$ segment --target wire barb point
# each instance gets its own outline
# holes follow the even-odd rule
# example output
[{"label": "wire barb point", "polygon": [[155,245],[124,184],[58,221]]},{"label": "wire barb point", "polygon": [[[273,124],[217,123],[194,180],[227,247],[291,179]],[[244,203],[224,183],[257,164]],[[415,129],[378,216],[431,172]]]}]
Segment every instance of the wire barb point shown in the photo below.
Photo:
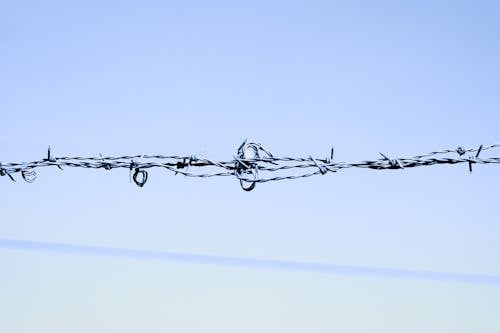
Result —
[{"label": "wire barb point", "polygon": [[6,175],[12,180],[10,181],[16,182],[12,175],[4,168],[3,169],[2,164],[0,161],[0,176],[4,176]]},{"label": "wire barb point", "polygon": [[404,166],[399,159],[391,159],[382,153],[379,152],[379,153],[383,158],[385,160],[389,162],[390,168],[394,169],[401,168],[399,169],[404,169]]},{"label": "wire barb point", "polygon": [[473,163],[477,163],[477,160],[483,148],[483,145],[480,145],[475,155],[476,156],[470,156],[468,160],[469,170],[470,173],[472,173],[472,165]]}]

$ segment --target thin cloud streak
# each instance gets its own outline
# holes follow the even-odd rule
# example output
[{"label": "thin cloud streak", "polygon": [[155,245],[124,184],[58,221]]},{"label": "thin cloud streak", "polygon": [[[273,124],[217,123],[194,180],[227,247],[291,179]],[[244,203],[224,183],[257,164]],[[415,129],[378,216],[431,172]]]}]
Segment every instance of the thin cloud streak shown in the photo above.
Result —
[{"label": "thin cloud streak", "polygon": [[500,285],[500,276],[493,275],[466,273],[444,272],[424,270],[415,270],[368,266],[341,265],[337,264],[279,260],[223,256],[188,253],[107,247],[101,246],[81,245],[0,238],[0,248],[25,251],[98,256],[150,260],[166,261],[225,266],[280,270],[356,276],[400,279],[423,280],[488,285]]}]

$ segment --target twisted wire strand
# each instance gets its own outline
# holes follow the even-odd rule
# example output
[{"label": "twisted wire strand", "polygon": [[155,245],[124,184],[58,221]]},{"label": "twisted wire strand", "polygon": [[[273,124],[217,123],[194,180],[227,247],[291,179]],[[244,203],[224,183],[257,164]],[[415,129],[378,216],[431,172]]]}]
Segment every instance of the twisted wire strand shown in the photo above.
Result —
[{"label": "twisted wire strand", "polygon": [[[500,164],[500,157],[479,157],[485,152],[500,148],[500,143],[488,145],[482,145],[477,148],[468,148],[444,149],[411,157],[395,158],[390,158],[380,152],[380,159],[352,162],[333,161],[333,148],[329,158],[297,157],[276,157],[270,151],[260,144],[244,141],[231,161],[218,161],[194,156],[158,155],[90,156],[92,157],[70,156],[54,157],[49,147],[46,158],[29,162],[0,164],[0,176],[7,176],[15,182],[13,175],[19,172],[25,181],[32,182],[37,178],[36,168],[57,167],[63,170],[67,167],[110,170],[117,169],[130,169],[131,178],[140,187],[144,186],[148,178],[148,169],[159,168],[188,177],[200,178],[219,177],[237,177],[243,189],[249,191],[253,189],[257,183],[265,183],[273,181],[292,180],[337,172],[343,169],[354,168],[364,168],[376,170],[397,169],[403,169],[440,164],[449,165],[467,163],[471,173],[473,164]],[[206,170],[199,173],[195,170]]]}]

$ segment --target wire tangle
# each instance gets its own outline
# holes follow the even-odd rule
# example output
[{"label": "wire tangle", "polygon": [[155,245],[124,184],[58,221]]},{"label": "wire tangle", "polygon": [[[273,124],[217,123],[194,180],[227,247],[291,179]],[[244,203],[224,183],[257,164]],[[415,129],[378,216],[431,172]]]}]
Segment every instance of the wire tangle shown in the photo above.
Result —
[{"label": "wire tangle", "polygon": [[292,180],[337,172],[343,169],[354,168],[364,168],[377,170],[394,169],[403,169],[440,164],[448,165],[466,163],[471,173],[473,164],[500,164],[500,157],[479,157],[482,152],[495,149],[500,147],[500,143],[466,149],[462,147],[431,152],[427,154],[404,158],[391,158],[380,152],[381,158],[357,162],[334,162],[334,149],[332,148],[329,157],[322,159],[310,156],[305,158],[283,157],[276,157],[263,145],[245,140],[239,147],[233,159],[229,161],[216,161],[195,156],[136,155],[132,156],[104,157],[100,154],[96,157],[73,157],[69,156],[57,157],[53,155],[49,146],[46,158],[30,162],[0,164],[0,176],[7,176],[15,182],[14,174],[19,173],[25,181],[31,183],[37,179],[37,173],[35,169],[43,167],[58,167],[61,171],[65,167],[112,170],[117,169],[128,169],[130,181],[142,188],[148,181],[148,169],[155,168],[162,168],[176,175],[178,174],[188,177],[204,178],[213,177],[235,177],[239,180],[241,188],[246,191],[252,191],[258,183],[264,183],[273,181]]}]

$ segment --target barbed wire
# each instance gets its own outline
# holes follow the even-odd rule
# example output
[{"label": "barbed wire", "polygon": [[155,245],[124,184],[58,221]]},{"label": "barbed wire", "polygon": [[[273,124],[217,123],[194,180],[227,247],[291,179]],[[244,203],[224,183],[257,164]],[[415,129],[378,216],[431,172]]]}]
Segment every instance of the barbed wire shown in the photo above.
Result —
[{"label": "barbed wire", "polygon": [[[276,157],[266,148],[261,144],[245,140],[239,147],[235,156],[229,161],[216,161],[195,156],[139,155],[111,157],[104,157],[100,154],[96,157],[74,157],[70,156],[54,157],[49,146],[46,158],[30,162],[0,164],[0,176],[7,176],[15,182],[14,174],[19,173],[24,180],[30,183],[36,180],[37,176],[36,168],[45,167],[57,167],[62,170],[66,167],[70,167],[111,170],[116,169],[129,169],[129,179],[141,188],[146,184],[149,175],[147,170],[153,168],[162,168],[173,173],[191,177],[203,178],[214,177],[237,177],[243,190],[250,191],[254,189],[257,183],[264,183],[273,181],[292,180],[337,172],[343,169],[354,168],[365,168],[377,170],[394,169],[402,169],[439,164],[454,164],[467,163],[471,173],[473,164],[500,164],[500,157],[480,157],[481,152],[495,149],[500,147],[500,143],[466,149],[462,147],[454,149],[446,149],[406,158],[390,158],[385,154],[379,153],[382,158],[357,162],[334,162],[334,149],[332,148],[327,158],[314,158],[310,156],[305,158],[283,157]],[[205,170],[197,173],[196,170]],[[450,156],[454,154],[459,156]]]}]

